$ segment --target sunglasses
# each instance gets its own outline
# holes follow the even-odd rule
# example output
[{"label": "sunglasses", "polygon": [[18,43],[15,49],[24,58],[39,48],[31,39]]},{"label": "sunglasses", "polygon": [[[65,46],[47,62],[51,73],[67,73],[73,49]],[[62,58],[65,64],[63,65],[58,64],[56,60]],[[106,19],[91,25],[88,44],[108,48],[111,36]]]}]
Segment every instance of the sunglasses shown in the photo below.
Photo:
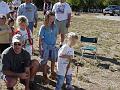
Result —
[{"label": "sunglasses", "polygon": [[14,43],[14,46],[21,46],[21,43]]}]

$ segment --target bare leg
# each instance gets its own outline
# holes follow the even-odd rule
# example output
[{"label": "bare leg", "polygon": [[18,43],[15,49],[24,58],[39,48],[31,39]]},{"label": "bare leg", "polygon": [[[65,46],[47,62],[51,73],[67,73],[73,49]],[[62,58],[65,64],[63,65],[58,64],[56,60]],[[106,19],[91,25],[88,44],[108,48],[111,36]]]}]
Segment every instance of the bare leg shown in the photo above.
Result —
[{"label": "bare leg", "polygon": [[54,61],[51,61],[51,73],[54,73],[55,63]]},{"label": "bare leg", "polygon": [[44,82],[43,80],[44,84],[46,84],[48,83],[47,70],[47,64],[44,64],[43,67],[43,78]]},{"label": "bare leg", "polygon": [[55,62],[53,61],[51,61],[51,73],[50,78],[54,80],[56,79],[56,74],[54,70],[55,68]]},{"label": "bare leg", "polygon": [[65,35],[63,34],[61,34],[61,43],[63,43],[65,38]]},{"label": "bare leg", "polygon": [[38,71],[39,67],[39,62],[37,60],[33,60],[32,63],[30,71],[30,80],[33,81],[35,76]]}]

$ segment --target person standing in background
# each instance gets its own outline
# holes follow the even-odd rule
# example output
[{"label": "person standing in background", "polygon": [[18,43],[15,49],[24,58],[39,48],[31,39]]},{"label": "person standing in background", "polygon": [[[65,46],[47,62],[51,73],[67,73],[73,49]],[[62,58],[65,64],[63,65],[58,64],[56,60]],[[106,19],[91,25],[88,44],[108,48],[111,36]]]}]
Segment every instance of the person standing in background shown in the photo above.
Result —
[{"label": "person standing in background", "polygon": [[28,26],[32,33],[33,33],[33,27],[35,27],[36,29],[37,25],[37,20],[38,16],[37,12],[37,8],[32,2],[32,0],[25,0],[25,3],[21,4],[18,8],[17,14],[18,16],[23,15],[27,17],[29,24]]},{"label": "person standing in background", "polygon": [[47,11],[51,11],[52,9],[52,5],[51,0],[44,0],[44,4],[43,9],[44,15],[45,15]]},{"label": "person standing in background", "polygon": [[15,22],[13,18],[9,18],[8,20],[8,24],[12,32],[12,37],[14,34],[15,29],[14,26],[14,22]]},{"label": "person standing in background", "polygon": [[5,15],[0,15],[0,52],[1,54],[3,50],[10,46],[12,37],[12,31],[8,25],[7,26],[6,21],[7,19]]},{"label": "person standing in background", "polygon": [[12,3],[14,7],[19,7],[21,3],[21,0],[13,0]]},{"label": "person standing in background", "polygon": [[0,15],[4,15],[7,16],[9,14],[10,10],[9,5],[5,2],[2,0],[0,0]]},{"label": "person standing in background", "polygon": [[69,4],[64,1],[66,0],[59,0],[59,2],[55,3],[53,7],[52,11],[55,12],[55,20],[56,18],[55,22],[58,28],[59,28],[59,32],[61,36],[61,39],[60,46],[62,46],[65,38],[65,34],[69,33],[68,32],[68,29],[70,25],[71,15],[72,11],[70,5]]}]

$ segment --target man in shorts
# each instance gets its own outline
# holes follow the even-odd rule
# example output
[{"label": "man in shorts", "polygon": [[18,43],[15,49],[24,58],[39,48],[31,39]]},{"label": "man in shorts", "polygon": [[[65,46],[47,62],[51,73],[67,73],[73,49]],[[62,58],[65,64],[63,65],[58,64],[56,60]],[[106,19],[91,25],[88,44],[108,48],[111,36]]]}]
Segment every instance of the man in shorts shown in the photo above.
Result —
[{"label": "man in shorts", "polygon": [[64,1],[66,0],[59,0],[59,2],[55,3],[53,7],[52,11],[55,12],[55,17],[56,21],[55,22],[58,28],[59,28],[59,32],[61,35],[61,41],[60,45],[61,47],[63,43],[65,38],[65,34],[69,33],[68,32],[68,28],[70,25],[71,15],[72,11],[70,5],[69,4]]}]

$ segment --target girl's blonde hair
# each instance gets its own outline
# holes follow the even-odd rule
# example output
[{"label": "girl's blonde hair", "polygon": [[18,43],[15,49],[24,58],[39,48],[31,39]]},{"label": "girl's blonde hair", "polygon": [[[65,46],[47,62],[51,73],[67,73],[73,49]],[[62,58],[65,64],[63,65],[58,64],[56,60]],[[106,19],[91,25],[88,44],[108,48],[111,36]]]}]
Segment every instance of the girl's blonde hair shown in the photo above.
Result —
[{"label": "girl's blonde hair", "polygon": [[74,39],[78,39],[78,38],[77,34],[73,32],[69,32],[67,37],[68,39],[73,38]]},{"label": "girl's blonde hair", "polygon": [[64,36],[67,38],[65,38],[64,43],[66,43],[74,39],[76,39],[77,41],[78,37],[77,34],[73,32],[70,32]]},{"label": "girl's blonde hair", "polygon": [[17,17],[16,22],[16,26],[18,26],[19,28],[20,23],[24,23],[22,22],[26,23],[27,27],[29,23],[28,24],[28,20],[25,16],[21,15]]},{"label": "girl's blonde hair", "polygon": [[[55,16],[55,13],[51,11],[47,11],[45,15],[44,24],[46,27],[49,26],[49,17],[51,16]],[[55,22],[51,23],[54,24],[54,23]]]}]

